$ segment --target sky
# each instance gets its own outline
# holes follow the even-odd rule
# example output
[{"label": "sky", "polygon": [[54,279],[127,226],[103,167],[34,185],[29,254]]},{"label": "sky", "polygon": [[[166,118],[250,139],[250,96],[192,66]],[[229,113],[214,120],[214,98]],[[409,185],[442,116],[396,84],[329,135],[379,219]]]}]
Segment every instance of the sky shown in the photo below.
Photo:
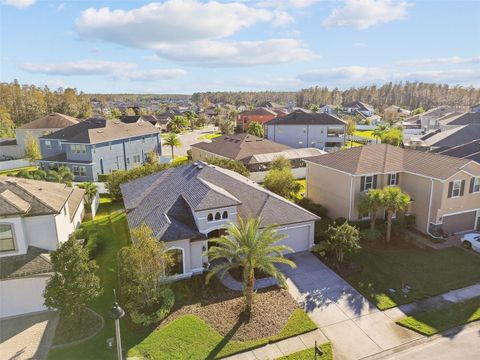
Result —
[{"label": "sky", "polygon": [[87,93],[175,93],[188,94],[200,91],[252,91],[275,90],[293,91],[312,86],[346,89],[354,86],[381,85],[387,82],[418,81],[480,87],[480,0],[419,0],[234,0],[230,1],[188,0],[141,1],[127,0],[100,1],[0,0],[0,81],[9,82],[16,78],[20,82],[53,88],[74,87]]}]

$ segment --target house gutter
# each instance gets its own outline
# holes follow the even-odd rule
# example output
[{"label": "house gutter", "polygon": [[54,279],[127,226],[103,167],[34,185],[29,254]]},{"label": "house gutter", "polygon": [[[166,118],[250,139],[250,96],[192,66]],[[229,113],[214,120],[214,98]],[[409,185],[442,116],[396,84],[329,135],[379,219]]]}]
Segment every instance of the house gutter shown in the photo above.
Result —
[{"label": "house gutter", "polygon": [[349,202],[349,219],[351,222],[352,218],[352,200],[353,182],[353,177],[354,176],[350,175],[350,185]]}]

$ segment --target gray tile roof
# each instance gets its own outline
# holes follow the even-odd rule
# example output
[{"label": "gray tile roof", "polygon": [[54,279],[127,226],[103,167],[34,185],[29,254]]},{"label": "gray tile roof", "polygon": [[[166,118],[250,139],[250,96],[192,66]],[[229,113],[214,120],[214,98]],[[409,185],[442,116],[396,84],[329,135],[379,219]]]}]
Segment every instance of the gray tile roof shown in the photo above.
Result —
[{"label": "gray tile roof", "polygon": [[43,139],[54,139],[63,140],[74,143],[87,143],[92,144],[139,136],[159,133],[159,130],[155,126],[148,122],[135,123],[129,124],[123,123],[119,121],[112,121],[101,118],[91,118],[74,125],[65,128],[48,135],[41,137]]},{"label": "gray tile roof", "polygon": [[201,169],[192,164],[166,170],[125,184],[121,186],[129,227],[134,228],[144,223],[151,227],[157,238],[167,241],[199,237],[203,237],[196,226],[191,211],[214,209],[222,207],[237,206],[238,215],[245,219],[253,217],[262,217],[264,224],[276,224],[283,225],[318,220],[317,216],[277,195],[272,193],[250,180],[234,172],[199,162]]},{"label": "gray tile roof", "polygon": [[469,112],[465,112],[465,113],[456,114],[456,116],[450,117],[446,119],[440,119],[439,122],[443,125],[453,126],[457,126],[473,124],[480,124],[480,113]]},{"label": "gray tile roof", "polygon": [[47,250],[42,249],[30,246],[28,249],[26,254],[10,256],[0,258],[0,279],[11,278],[15,278],[44,273],[52,272],[53,268],[50,260],[50,256]]},{"label": "gray tile roof", "polygon": [[64,184],[41,181],[12,177],[0,176],[0,216],[30,216],[50,214],[58,214],[68,200],[70,214],[76,212],[85,191],[81,189],[68,187]]},{"label": "gray tile roof", "polygon": [[338,117],[325,113],[319,113],[307,112],[302,109],[298,109],[285,116],[275,118],[265,123],[265,125],[330,125],[345,125],[346,123]]},{"label": "gray tile roof", "polygon": [[452,147],[464,144],[480,138],[480,123],[476,124],[472,124],[460,126],[450,129],[444,131],[440,131],[430,134],[426,135],[421,138],[428,146],[437,147]]}]

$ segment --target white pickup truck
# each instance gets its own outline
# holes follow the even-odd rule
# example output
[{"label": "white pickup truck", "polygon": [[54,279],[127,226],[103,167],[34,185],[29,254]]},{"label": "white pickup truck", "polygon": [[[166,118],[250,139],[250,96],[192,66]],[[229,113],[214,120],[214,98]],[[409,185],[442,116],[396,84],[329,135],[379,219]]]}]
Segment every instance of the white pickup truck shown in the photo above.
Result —
[{"label": "white pickup truck", "polygon": [[480,233],[466,233],[461,237],[461,241],[464,248],[471,249],[477,252],[480,252]]}]

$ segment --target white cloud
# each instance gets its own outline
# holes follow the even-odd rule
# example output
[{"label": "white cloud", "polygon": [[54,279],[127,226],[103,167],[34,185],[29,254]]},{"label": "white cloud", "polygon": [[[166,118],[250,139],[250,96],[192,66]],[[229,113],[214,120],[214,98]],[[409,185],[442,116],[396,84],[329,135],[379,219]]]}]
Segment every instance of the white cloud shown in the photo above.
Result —
[{"label": "white cloud", "polygon": [[196,0],[168,0],[163,3],[152,3],[130,10],[111,10],[105,7],[98,9],[90,8],[82,12],[81,16],[76,20],[76,29],[83,38],[109,41],[132,47],[147,48],[154,48],[165,43],[176,43],[210,39],[217,39],[229,36],[240,30],[251,26],[258,22],[274,20],[274,14],[268,10],[254,8],[238,3],[220,3],[212,1],[206,3],[202,3]]},{"label": "white cloud", "polygon": [[470,64],[480,64],[480,56],[466,57],[452,56],[454,57],[434,58],[414,59],[408,60],[404,60],[397,63],[400,65],[416,66],[433,65],[447,65]]},{"label": "white cloud", "polygon": [[20,64],[20,68],[28,72],[41,74],[62,76],[93,75],[98,75],[109,76],[115,79],[138,81],[147,81],[168,80],[180,77],[186,75],[186,71],[182,69],[166,69],[138,70],[138,65],[133,63],[95,60],[82,60],[78,61],[61,63],[56,64],[52,63],[41,64],[29,63]]},{"label": "white cloud", "polygon": [[359,29],[366,29],[379,23],[387,23],[396,20],[401,20],[407,18],[407,8],[411,5],[405,1],[381,0],[346,0],[344,6],[333,9],[331,13],[321,24],[326,27],[355,27]]},{"label": "white cloud", "polygon": [[264,41],[200,41],[183,44],[165,44],[157,48],[157,55],[162,58],[192,64],[200,64],[208,66],[249,66],[262,64],[283,63],[310,60],[318,57],[309,50],[303,47],[300,41],[293,39],[273,39]]},{"label": "white cloud", "polygon": [[390,81],[417,81],[430,82],[467,85],[474,84],[478,84],[480,80],[480,69],[453,69],[443,70],[415,71],[406,71],[384,67],[371,67],[349,66],[329,69],[324,69],[314,70],[298,75],[298,79],[308,84],[317,84],[348,87],[382,83]]},{"label": "white cloud", "polygon": [[284,11],[276,11],[274,12],[274,16],[273,25],[276,27],[281,27],[286,25],[295,21],[293,17],[286,12]]},{"label": "white cloud", "polygon": [[16,7],[20,9],[23,9],[28,7],[36,3],[36,0],[1,0],[2,4],[8,5]]},{"label": "white cloud", "polygon": [[285,8],[302,9],[308,7],[320,1],[318,0],[266,0],[264,1],[260,1],[256,6],[263,7]]}]

